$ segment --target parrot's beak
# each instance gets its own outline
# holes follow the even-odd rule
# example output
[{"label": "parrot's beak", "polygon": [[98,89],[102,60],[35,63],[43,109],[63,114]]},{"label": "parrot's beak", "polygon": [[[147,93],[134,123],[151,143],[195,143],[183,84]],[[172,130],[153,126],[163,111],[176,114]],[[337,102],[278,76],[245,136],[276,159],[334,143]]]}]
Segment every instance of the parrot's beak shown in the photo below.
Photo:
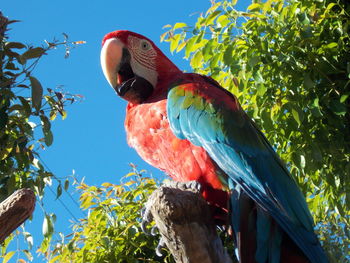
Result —
[{"label": "parrot's beak", "polygon": [[104,74],[106,78],[110,85],[114,88],[118,85],[118,74],[117,74],[119,70],[122,58],[123,43],[117,39],[113,38],[114,39],[110,39],[106,40],[102,48],[101,53],[101,66]]},{"label": "parrot's beak", "polygon": [[131,66],[131,56],[129,51],[119,39],[115,38],[112,38],[105,41],[101,51],[101,64],[103,72],[107,80],[112,87],[117,93],[121,97],[133,103],[140,103],[149,97],[153,92],[153,88],[152,84],[145,79],[135,74]]}]

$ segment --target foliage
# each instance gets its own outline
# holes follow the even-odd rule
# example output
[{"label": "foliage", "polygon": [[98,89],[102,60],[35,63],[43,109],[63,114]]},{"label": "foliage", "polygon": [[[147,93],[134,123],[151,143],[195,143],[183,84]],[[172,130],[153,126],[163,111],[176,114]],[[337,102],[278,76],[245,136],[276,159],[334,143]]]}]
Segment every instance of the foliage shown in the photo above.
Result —
[{"label": "foliage", "polygon": [[[349,31],[350,27],[350,7],[346,1],[336,0],[279,0],[255,1],[244,11],[235,10],[237,0],[214,3],[208,11],[199,17],[194,27],[188,26],[184,23],[177,23],[173,26],[167,25],[168,30],[160,39],[169,41],[171,51],[183,51],[196,72],[211,76],[238,97],[244,109],[256,121],[280,155],[286,162],[296,180],[307,197],[308,204],[315,218],[322,241],[333,261],[345,260],[350,253],[350,208],[350,63]],[[333,234],[339,238],[333,239]]]},{"label": "foliage", "polygon": [[164,253],[164,257],[160,258],[155,255],[155,250],[157,246],[158,237],[150,236],[142,232],[140,227],[141,217],[140,213],[148,197],[156,187],[156,182],[151,178],[145,177],[142,171],[138,172],[134,167],[133,171],[124,177],[127,181],[119,185],[108,183],[104,183],[99,187],[86,185],[84,182],[79,183],[77,187],[80,191],[80,197],[81,207],[88,211],[88,216],[73,226],[73,233],[65,237],[61,233],[61,240],[56,243],[53,250],[48,253],[44,253],[49,262],[126,262],[174,262],[168,253]]},{"label": "foliage", "polygon": [[[9,21],[0,14],[0,112],[0,202],[17,189],[22,188],[31,188],[41,200],[44,195],[45,186],[50,185],[54,175],[43,166],[40,157],[40,149],[44,149],[53,143],[53,135],[51,129],[51,122],[60,114],[63,120],[66,116],[65,106],[74,102],[78,98],[60,90],[44,89],[41,83],[32,73],[43,56],[52,49],[62,45],[66,47],[66,53],[71,48],[66,36],[63,42],[46,42],[45,46],[32,46],[17,42],[10,42],[6,34],[7,25],[17,21]],[[10,236],[2,246],[1,255],[5,263],[15,254],[6,250],[11,240]],[[32,245],[32,236],[24,230],[23,234],[30,249]],[[62,190],[61,182],[58,180],[57,198],[61,194]],[[29,251],[25,250],[28,259],[32,260],[32,256]],[[65,189],[69,185],[65,184]],[[50,217],[46,214],[45,218]]]}]

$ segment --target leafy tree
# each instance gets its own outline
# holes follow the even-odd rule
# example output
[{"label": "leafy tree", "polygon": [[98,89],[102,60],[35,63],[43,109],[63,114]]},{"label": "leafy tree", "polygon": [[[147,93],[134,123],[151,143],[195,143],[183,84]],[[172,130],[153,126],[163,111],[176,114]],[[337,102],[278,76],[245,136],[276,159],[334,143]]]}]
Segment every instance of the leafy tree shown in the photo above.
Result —
[{"label": "leafy tree", "polygon": [[[43,166],[40,157],[40,150],[53,144],[53,135],[51,131],[51,122],[60,114],[64,120],[66,116],[65,106],[74,102],[78,97],[65,93],[60,90],[44,89],[39,80],[35,77],[33,72],[40,59],[52,49],[58,46],[65,46],[67,52],[71,47],[66,35],[64,41],[47,42],[44,46],[32,46],[17,42],[11,42],[6,34],[6,26],[18,21],[10,21],[0,14],[0,131],[0,202],[16,190],[20,188],[30,188],[34,191],[41,202],[45,192],[45,187],[56,177]],[[5,263],[13,256],[14,252],[9,253],[6,249],[11,240],[10,236],[2,246],[1,255]],[[61,195],[63,187],[68,188],[68,183],[63,184],[58,180],[57,196]],[[31,233],[23,232],[25,238],[28,242],[29,250],[32,245]],[[51,216],[46,215],[44,222],[51,226]],[[25,254],[30,261],[33,257],[28,250],[23,250]],[[53,229],[49,228],[46,238],[50,238]],[[76,41],[73,45],[81,43]]]},{"label": "leafy tree", "polygon": [[100,187],[93,186],[89,186],[82,182],[78,183],[77,187],[80,191],[80,197],[81,207],[88,211],[88,216],[73,226],[73,233],[66,237],[61,234],[61,240],[57,241],[50,253],[44,253],[49,262],[117,262],[174,262],[168,253],[164,252],[164,257],[159,257],[154,254],[160,237],[149,236],[142,232],[140,227],[141,217],[140,213],[148,197],[156,187],[156,180],[144,176],[144,171],[138,172],[133,165],[133,171],[124,177],[124,183],[120,184],[103,183]]},{"label": "leafy tree", "polygon": [[207,12],[199,17],[194,27],[188,26],[184,23],[177,23],[173,26],[167,25],[168,31],[162,35],[162,39],[170,42],[170,50],[178,52],[184,49],[185,57],[189,59],[192,67],[196,72],[211,76],[238,97],[243,107],[248,113],[257,122],[279,154],[286,162],[299,185],[307,197],[308,203],[317,223],[317,227],[324,246],[334,262],[349,260],[350,248],[350,161],[350,47],[349,43],[350,15],[350,6],[347,1],[333,0],[281,0],[255,1],[244,11],[235,10],[236,0],[214,3]]}]

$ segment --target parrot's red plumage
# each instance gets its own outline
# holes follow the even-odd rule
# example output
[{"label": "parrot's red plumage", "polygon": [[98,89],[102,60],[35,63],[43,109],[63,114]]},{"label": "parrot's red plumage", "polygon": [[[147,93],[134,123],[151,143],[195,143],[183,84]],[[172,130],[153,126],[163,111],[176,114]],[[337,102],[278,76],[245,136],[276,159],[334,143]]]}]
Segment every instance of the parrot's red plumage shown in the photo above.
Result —
[{"label": "parrot's red plumage", "polygon": [[165,56],[153,42],[141,35],[129,31],[121,30],[107,34],[104,38],[101,54],[101,64],[107,80],[120,96],[128,101],[125,123],[128,144],[135,149],[144,160],[165,172],[176,181],[185,182],[194,180],[201,183],[204,197],[215,207],[220,207],[219,218],[228,210],[228,200],[230,200],[230,219],[237,244],[240,262],[249,263],[273,263],[282,262],[287,263],[328,262],[312,229],[313,223],[304,199],[284,165],[279,159],[266,139],[242,110],[236,98],[209,77],[182,72]]}]

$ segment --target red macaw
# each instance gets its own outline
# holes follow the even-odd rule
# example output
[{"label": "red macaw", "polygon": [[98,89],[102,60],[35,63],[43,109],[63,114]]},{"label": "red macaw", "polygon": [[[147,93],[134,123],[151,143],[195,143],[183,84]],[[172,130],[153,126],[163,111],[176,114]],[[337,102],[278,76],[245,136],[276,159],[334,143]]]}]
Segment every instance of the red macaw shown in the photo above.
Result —
[{"label": "red macaw", "polygon": [[103,71],[109,83],[115,90],[119,96],[128,101],[125,123],[128,144],[135,149],[145,161],[167,173],[175,180],[180,182],[197,181],[202,185],[204,197],[211,203],[226,209],[228,192],[232,211],[231,222],[236,238],[239,262],[275,263],[280,262],[299,262],[326,263],[328,261],[313,230],[313,221],[304,198],[284,164],[279,158],[264,136],[242,109],[235,96],[231,94],[210,77],[180,71],[160,50],[152,41],[141,35],[129,31],[121,30],[107,34],[103,40],[101,55],[101,63]]}]

